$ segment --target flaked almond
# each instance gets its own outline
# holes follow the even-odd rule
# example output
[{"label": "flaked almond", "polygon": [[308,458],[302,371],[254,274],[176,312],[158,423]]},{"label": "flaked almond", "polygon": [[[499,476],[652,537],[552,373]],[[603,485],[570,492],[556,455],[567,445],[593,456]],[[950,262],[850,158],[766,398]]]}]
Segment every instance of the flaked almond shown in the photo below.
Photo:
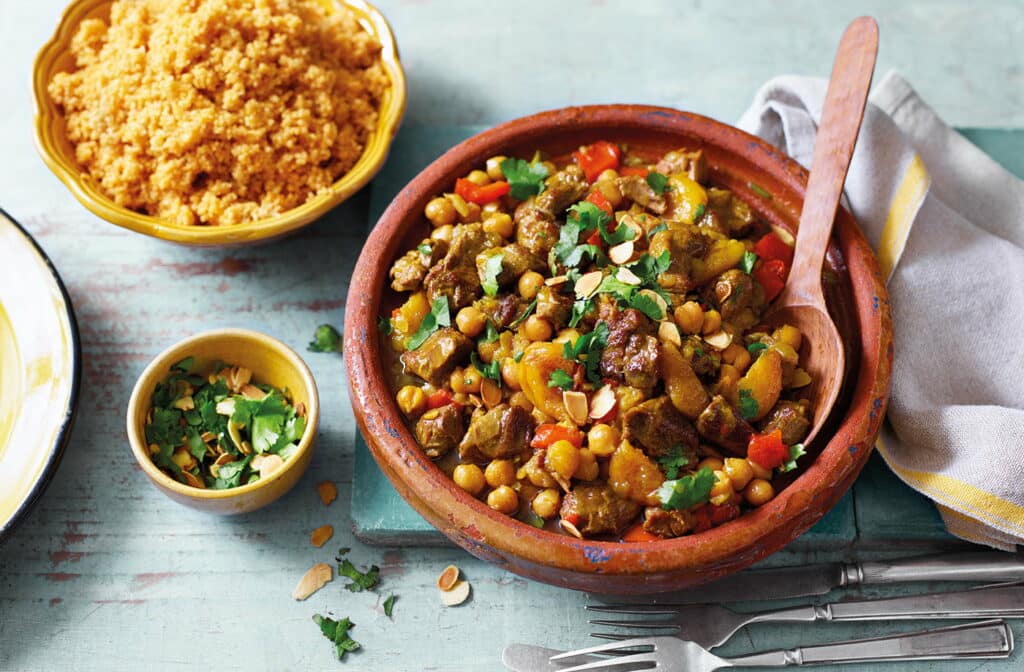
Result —
[{"label": "flaked almond", "polygon": [[582,534],[575,525],[565,519],[561,519],[559,523],[562,529],[571,535],[582,540],[583,536]]},{"label": "flaked almond", "polygon": [[674,322],[667,321],[663,321],[659,323],[658,336],[659,340],[669,343],[677,347],[682,347],[681,338],[678,327]]},{"label": "flaked almond", "polygon": [[242,452],[245,452],[243,444],[247,443],[242,440],[240,432],[240,425],[230,419],[227,424],[228,434],[235,446],[239,448]]},{"label": "flaked almond", "polygon": [[616,275],[617,278],[622,282],[626,284],[636,286],[641,284],[642,280],[628,268],[624,267],[620,267]]},{"label": "flaked almond", "polygon": [[470,584],[464,580],[459,580],[452,586],[450,590],[440,592],[441,603],[448,607],[452,607],[457,606],[463,603],[469,598],[470,592]]},{"label": "flaked almond", "polygon": [[251,384],[246,384],[241,389],[241,394],[248,399],[261,400],[267,396],[267,393],[259,388]]},{"label": "flaked almond", "polygon": [[195,467],[196,463],[195,459],[188,449],[183,447],[179,447],[172,454],[171,459],[175,464],[183,470],[188,471]]},{"label": "flaked almond", "polygon": [[616,264],[624,264],[629,262],[632,258],[634,251],[634,245],[633,240],[627,240],[610,248],[608,252],[608,256],[611,261]]},{"label": "flaked almond", "polygon": [[554,276],[545,280],[545,285],[550,286],[554,286],[559,285],[565,283],[568,279],[568,277],[564,275],[557,275],[559,276]]},{"label": "flaked almond", "polygon": [[184,396],[174,401],[175,402],[171,405],[178,410],[187,411],[195,409],[194,401],[192,396]]},{"label": "flaked almond", "polygon": [[250,463],[252,468],[260,472],[261,479],[266,478],[284,465],[284,460],[279,455],[263,453],[255,456]]},{"label": "flaked almond", "polygon": [[450,591],[459,580],[460,571],[458,567],[454,565],[448,565],[438,577],[436,583],[438,588],[442,591]]},{"label": "flaked almond", "polygon": [[668,305],[664,298],[656,292],[650,289],[643,289],[637,293],[646,297],[655,302],[661,310],[663,318],[667,313],[668,309]]},{"label": "flaked almond", "polygon": [[712,334],[704,336],[704,341],[718,350],[725,350],[732,342],[732,335],[724,330],[720,330]]},{"label": "flaked almond", "polygon": [[337,489],[334,483],[330,481],[322,481],[317,484],[316,487],[318,494],[324,506],[330,505],[338,497]]},{"label": "flaked almond", "polygon": [[304,403],[300,401],[295,404],[294,409],[295,407],[295,412],[298,417],[305,417],[306,413],[306,407]]},{"label": "flaked almond", "polygon": [[292,596],[295,600],[305,600],[333,579],[333,571],[331,565],[324,563],[317,563],[302,577],[293,591]]},{"label": "flaked almond", "polygon": [[603,273],[600,271],[593,271],[583,275],[575,282],[574,290],[577,298],[582,299],[591,296],[599,287],[603,279]]},{"label": "flaked almond", "polygon": [[229,417],[233,415],[235,402],[233,398],[226,398],[216,404],[215,410],[218,414],[227,416]]},{"label": "flaked almond", "polygon": [[224,465],[235,461],[235,458],[232,454],[224,453],[219,455],[210,467],[210,473],[215,478],[219,478],[219,474],[220,468]]},{"label": "flaked almond", "polygon": [[501,403],[502,397],[501,389],[498,383],[492,379],[486,378],[481,383],[480,396],[483,402],[489,409],[494,407]]},{"label": "flaked almond", "polygon": [[594,394],[590,401],[590,410],[589,414],[592,419],[598,419],[606,417],[615,407],[618,401],[614,391],[610,385],[604,385]]},{"label": "flaked almond", "polygon": [[238,393],[247,385],[250,383],[252,376],[252,371],[244,367],[233,367],[227,371],[226,380],[231,391]]},{"label": "flaked almond", "polygon": [[182,471],[181,474],[187,485],[196,488],[205,489],[206,487],[205,482],[200,478],[188,471]]},{"label": "flaked almond", "polygon": [[635,239],[644,234],[644,229],[636,220],[632,215],[623,212],[622,216],[617,216],[617,222],[618,226],[627,226],[634,234],[634,239]]},{"label": "flaked almond", "polygon": [[323,525],[313,530],[310,536],[310,540],[313,545],[318,548],[323,546],[333,535],[333,526],[329,525]]},{"label": "flaked almond", "polygon": [[200,436],[201,440],[205,443],[210,443],[216,438],[215,434],[209,431],[205,431]]},{"label": "flaked almond", "polygon": [[148,450],[151,455],[155,455],[159,453],[161,449],[158,444],[153,443],[148,445]]},{"label": "flaked almond", "polygon": [[589,415],[589,402],[586,394],[582,392],[568,390],[563,392],[563,404],[571,420],[578,425],[582,425],[587,422]]}]

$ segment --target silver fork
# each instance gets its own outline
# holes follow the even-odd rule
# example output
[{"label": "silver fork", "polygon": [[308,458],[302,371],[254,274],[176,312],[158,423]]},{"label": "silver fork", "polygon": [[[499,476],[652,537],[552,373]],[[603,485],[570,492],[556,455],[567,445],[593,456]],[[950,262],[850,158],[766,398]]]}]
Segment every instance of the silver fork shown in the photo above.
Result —
[{"label": "silver fork", "polygon": [[[655,635],[673,634],[704,647],[712,649],[725,643],[739,630],[748,624],[764,622],[865,621],[876,620],[919,619],[1024,618],[1024,584],[1001,584],[969,590],[870,600],[846,601],[820,605],[809,605],[741,613],[716,605],[586,605],[587,610],[609,613],[668,617],[654,620],[639,619],[617,620],[592,619],[589,624],[634,629],[656,630]],[[592,633],[594,637],[617,640],[627,639],[633,635],[609,633]]]},{"label": "silver fork", "polygon": [[614,656],[569,667],[557,668],[560,672],[579,672],[614,669],[618,672],[630,670],[653,669],[675,672],[707,672],[732,667],[776,667],[863,662],[953,659],[982,659],[1007,658],[1013,651],[1013,633],[1004,621],[993,620],[891,636],[864,639],[770,651],[731,658],[720,658],[694,643],[671,637],[655,637],[626,640],[550,656],[550,662],[559,664],[596,655],[610,655]]}]

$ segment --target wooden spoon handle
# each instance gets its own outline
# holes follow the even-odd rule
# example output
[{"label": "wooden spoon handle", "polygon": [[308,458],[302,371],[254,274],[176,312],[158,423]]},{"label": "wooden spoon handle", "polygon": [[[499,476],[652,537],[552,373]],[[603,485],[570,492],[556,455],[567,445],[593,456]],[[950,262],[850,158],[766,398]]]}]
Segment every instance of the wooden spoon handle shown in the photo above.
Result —
[{"label": "wooden spoon handle", "polygon": [[816,138],[809,178],[797,235],[793,265],[781,304],[809,303],[824,306],[821,284],[821,272],[837,209],[863,117],[875,64],[878,45],[878,25],[872,17],[865,16],[856,19],[848,26],[841,39],[833,66]]}]

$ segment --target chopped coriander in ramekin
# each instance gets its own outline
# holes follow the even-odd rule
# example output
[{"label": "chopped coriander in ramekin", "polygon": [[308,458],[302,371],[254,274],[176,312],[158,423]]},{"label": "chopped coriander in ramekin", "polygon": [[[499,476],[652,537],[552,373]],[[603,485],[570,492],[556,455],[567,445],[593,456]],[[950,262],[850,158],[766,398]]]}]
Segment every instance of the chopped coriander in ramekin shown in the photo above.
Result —
[{"label": "chopped coriander in ramekin", "polygon": [[253,381],[253,372],[246,368],[218,362],[203,372],[198,371],[194,358],[190,357],[173,364],[170,373],[155,389],[145,428],[149,453],[156,466],[177,481],[196,488],[227,489],[257,482],[279,469],[297,450],[306,426],[306,409],[302,403],[294,404],[288,391]]}]

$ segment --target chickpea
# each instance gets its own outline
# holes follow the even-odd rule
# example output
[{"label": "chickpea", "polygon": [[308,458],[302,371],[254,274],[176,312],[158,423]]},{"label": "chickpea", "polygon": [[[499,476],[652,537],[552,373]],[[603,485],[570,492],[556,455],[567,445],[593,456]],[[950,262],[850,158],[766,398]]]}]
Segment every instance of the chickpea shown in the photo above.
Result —
[{"label": "chickpea", "polygon": [[706,457],[699,462],[697,466],[698,471],[706,467],[711,469],[713,471],[721,471],[724,467],[724,462],[721,458],[713,457]]},{"label": "chickpea", "polygon": [[507,485],[502,485],[490,492],[487,496],[486,500],[489,507],[501,513],[508,514],[515,513],[518,509],[519,505],[517,492]]},{"label": "chickpea", "polygon": [[704,320],[704,313],[699,304],[694,301],[689,301],[675,308],[674,314],[674,318],[677,325],[684,334],[695,334],[700,332],[702,328]]},{"label": "chickpea", "polygon": [[730,457],[724,460],[724,471],[731,481],[734,487],[738,491],[742,491],[754,476],[753,471],[746,459]]},{"label": "chickpea", "polygon": [[541,468],[536,457],[532,458],[519,469],[517,473],[517,478],[521,479],[525,478],[534,486],[540,488],[551,488],[556,487],[557,483],[548,472]]},{"label": "chickpea", "polygon": [[620,435],[619,430],[612,426],[603,423],[599,423],[592,426],[587,435],[587,444],[591,453],[598,456],[607,456],[612,454],[617,448],[620,441]]},{"label": "chickpea", "polygon": [[532,403],[522,391],[516,391],[509,397],[509,405],[519,407],[531,413],[534,407]]},{"label": "chickpea", "polygon": [[506,459],[495,459],[488,464],[484,472],[485,480],[490,487],[495,488],[502,486],[509,486],[513,485],[516,479],[516,471],[515,467],[511,461]]},{"label": "chickpea", "polygon": [[490,364],[493,360],[501,346],[501,342],[497,340],[492,342],[480,341],[477,345],[477,350],[479,358],[485,363]]},{"label": "chickpea", "polygon": [[771,479],[772,474],[771,470],[761,466],[757,462],[748,459],[747,462],[751,469],[754,478],[767,480]]},{"label": "chickpea", "polygon": [[514,233],[514,223],[512,217],[506,213],[494,213],[484,220],[483,225],[484,232],[494,233],[506,239],[511,239]]},{"label": "chickpea", "polygon": [[518,377],[518,366],[512,357],[506,357],[501,360],[501,374],[503,382],[510,390],[517,391],[521,389]]},{"label": "chickpea", "polygon": [[728,475],[722,470],[718,470],[714,472],[716,480],[710,491],[710,501],[715,504],[720,504],[732,498],[734,491],[733,485]]},{"label": "chickpea", "polygon": [[486,173],[492,180],[497,181],[505,179],[501,168],[501,164],[508,158],[502,155],[498,155],[493,157],[488,158],[486,162]]},{"label": "chickpea", "polygon": [[759,478],[755,478],[749,482],[743,492],[745,500],[753,506],[760,506],[771,500],[774,496],[774,489],[770,481]]},{"label": "chickpea", "polygon": [[566,440],[560,440],[553,443],[547,450],[546,461],[546,465],[549,469],[567,480],[573,478],[581,463],[580,452],[572,443]]},{"label": "chickpea", "polygon": [[471,338],[475,338],[484,330],[486,323],[486,316],[478,309],[472,306],[468,306],[461,309],[457,314],[455,320],[459,331]]},{"label": "chickpea", "polygon": [[454,482],[461,488],[474,496],[478,496],[484,488],[486,484],[484,475],[481,469],[475,464],[459,464],[454,469],[452,476]]},{"label": "chickpea", "polygon": [[437,227],[430,233],[430,238],[434,240],[441,240],[450,243],[453,236],[453,225],[448,224]]},{"label": "chickpea", "polygon": [[703,334],[708,335],[712,334],[721,329],[722,322],[720,313],[716,310],[713,309],[708,311],[704,314],[704,318],[702,330]]},{"label": "chickpea", "polygon": [[475,203],[469,202],[465,204],[466,206],[466,214],[460,214],[459,219],[460,223],[471,223],[480,221],[481,217],[481,206]]},{"label": "chickpea", "polygon": [[530,340],[535,342],[549,340],[553,334],[553,329],[551,323],[546,319],[532,314],[525,322],[523,326],[523,335]]},{"label": "chickpea", "polygon": [[452,203],[447,199],[443,197],[437,197],[430,201],[425,208],[424,214],[434,227],[454,224],[457,218],[458,213]]},{"label": "chickpea", "polygon": [[552,341],[556,343],[563,343],[567,342],[574,345],[581,334],[576,328],[566,328],[559,331],[557,335]]},{"label": "chickpea", "polygon": [[528,301],[533,300],[544,283],[544,277],[539,273],[535,271],[527,271],[520,276],[517,287],[519,293],[522,298]]},{"label": "chickpea", "polygon": [[609,168],[601,172],[598,176],[596,182],[605,181],[610,181],[614,180],[620,176],[617,171]]},{"label": "chickpea", "polygon": [[531,505],[534,512],[540,517],[546,520],[553,518],[558,514],[561,502],[561,497],[560,493],[557,489],[547,488],[539,492],[534,498]]},{"label": "chickpea", "polygon": [[491,183],[493,181],[488,174],[484,171],[477,169],[470,172],[465,178],[477,186],[483,186]]},{"label": "chickpea", "polygon": [[449,383],[452,390],[457,393],[468,394],[474,394],[479,393],[480,387],[482,380],[482,375],[473,365],[464,369],[457,369],[453,371],[450,377]]},{"label": "chickpea", "polygon": [[583,481],[591,481],[597,479],[599,474],[599,466],[595,455],[589,448],[583,448],[579,450],[579,465],[573,477]]},{"label": "chickpea", "polygon": [[613,178],[607,179],[602,176],[606,173],[615,171],[606,171],[598,179],[591,189],[601,193],[613,208],[617,208],[623,203],[623,197],[619,188]]},{"label": "chickpea", "polygon": [[484,218],[485,219],[493,214],[505,212],[501,200],[497,200],[484,204],[481,208],[481,213]]},{"label": "chickpea", "polygon": [[419,387],[410,385],[406,385],[399,390],[396,396],[396,400],[400,408],[405,415],[410,418],[415,418],[422,414],[427,408],[427,396],[423,389]]}]

